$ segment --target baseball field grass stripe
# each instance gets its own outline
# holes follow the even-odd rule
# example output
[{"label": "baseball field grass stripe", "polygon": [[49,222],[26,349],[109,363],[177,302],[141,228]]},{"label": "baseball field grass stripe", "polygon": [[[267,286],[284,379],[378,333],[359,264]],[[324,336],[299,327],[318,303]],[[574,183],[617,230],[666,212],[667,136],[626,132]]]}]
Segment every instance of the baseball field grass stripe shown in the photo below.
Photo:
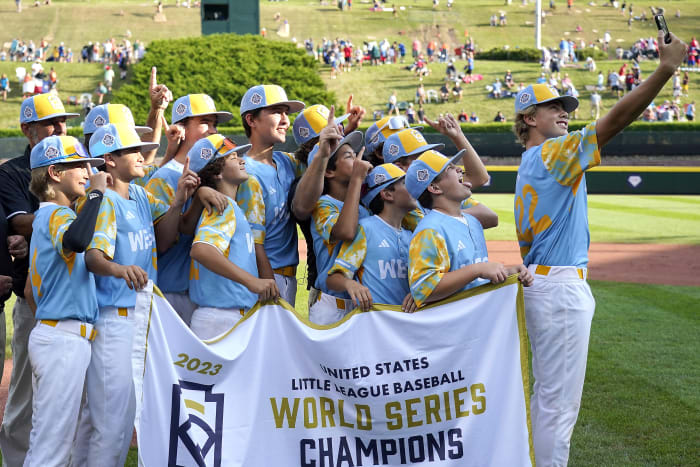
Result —
[{"label": "baseball field grass stripe", "polygon": [[698,334],[700,323],[697,304],[700,300],[700,288],[629,284],[593,281],[591,285],[597,304],[592,330],[587,373],[580,418],[572,438],[571,465],[692,465],[700,456],[700,448],[690,427],[700,424],[700,394],[696,390],[700,381],[700,364]]}]

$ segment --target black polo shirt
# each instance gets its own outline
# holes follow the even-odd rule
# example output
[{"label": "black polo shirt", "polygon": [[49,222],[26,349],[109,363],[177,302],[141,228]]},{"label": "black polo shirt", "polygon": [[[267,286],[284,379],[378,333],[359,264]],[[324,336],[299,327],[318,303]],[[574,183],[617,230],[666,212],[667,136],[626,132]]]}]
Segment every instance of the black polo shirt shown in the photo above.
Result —
[{"label": "black polo shirt", "polygon": [[[1,203],[0,206],[0,275],[5,276],[12,276],[12,260],[7,247],[7,239],[9,227]],[[8,292],[7,294],[0,296],[0,313],[2,312],[5,302],[10,296],[12,292]],[[0,317],[0,319],[4,319],[4,317]]]},{"label": "black polo shirt", "polygon": [[[3,217],[10,223],[12,217],[21,214],[31,214],[39,208],[39,200],[29,192],[29,184],[31,179],[30,160],[31,149],[28,144],[23,155],[8,161],[0,166],[0,202],[4,211]],[[28,273],[29,265],[29,253],[26,258],[14,260],[12,273],[13,281],[13,292],[20,297],[24,297],[24,287]]]}]

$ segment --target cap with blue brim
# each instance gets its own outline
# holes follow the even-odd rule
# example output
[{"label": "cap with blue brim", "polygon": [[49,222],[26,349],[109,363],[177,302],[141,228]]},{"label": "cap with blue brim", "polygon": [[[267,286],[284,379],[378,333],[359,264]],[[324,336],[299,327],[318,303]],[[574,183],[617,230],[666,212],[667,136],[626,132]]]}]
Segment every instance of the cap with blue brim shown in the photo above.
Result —
[{"label": "cap with blue brim", "polygon": [[136,126],[134,120],[131,110],[126,106],[122,104],[113,104],[109,103],[96,106],[89,112],[85,119],[83,126],[83,135],[93,134],[100,127],[112,123],[122,123],[133,126],[136,131],[139,135],[153,131],[149,126]]},{"label": "cap with blue brim", "polygon": [[426,151],[413,161],[406,172],[406,188],[413,198],[418,199],[428,187],[433,180],[440,174],[451,164],[455,163],[463,154],[466,151],[463,149],[453,156],[448,157],[443,154],[433,150]]},{"label": "cap with blue brim", "polygon": [[[363,143],[363,136],[362,132],[358,131],[354,131],[344,137],[338,144],[334,151],[330,154],[329,159],[335,156],[338,150],[345,144],[349,144],[355,153],[357,153],[362,149]],[[307,161],[307,165],[310,166],[313,159],[316,155],[320,148],[318,142],[312,149],[309,154]]]},{"label": "cap with blue brim", "polygon": [[[320,135],[321,130],[328,125],[328,118],[330,111],[325,105],[317,104],[304,109],[296,118],[293,124],[293,133],[296,143],[300,145]],[[334,119],[336,125],[340,124],[348,118],[350,114],[346,114]]]},{"label": "cap with blue brim", "polygon": [[78,117],[80,114],[66,112],[63,104],[58,96],[53,93],[44,93],[27,98],[22,101],[20,109],[20,124],[29,123],[62,117],[71,118]]},{"label": "cap with blue brim", "polygon": [[220,134],[214,134],[198,140],[188,152],[187,156],[189,157],[191,170],[198,173],[210,163],[218,159],[235,152],[242,155],[249,150],[252,145],[248,144],[238,146],[230,139]]},{"label": "cap with blue brim", "polygon": [[34,169],[51,165],[74,163],[78,162],[83,163],[89,163],[95,166],[99,166],[105,163],[102,158],[91,158],[87,153],[83,145],[75,138],[71,136],[50,136],[43,139],[36,145],[32,149],[30,156],[30,168]]},{"label": "cap with blue brim", "polygon": [[367,191],[362,196],[361,201],[367,208],[373,200],[383,189],[387,188],[395,182],[403,178],[406,174],[403,170],[394,164],[390,163],[386,163],[375,167],[367,176],[363,188],[363,192]]},{"label": "cap with blue brim", "polygon": [[295,100],[289,100],[283,88],[277,85],[256,85],[247,90],[241,101],[240,110],[241,115],[254,110],[277,105],[283,105],[288,107],[290,113],[295,113],[304,109],[305,105],[303,102]]},{"label": "cap with blue brim", "polygon": [[132,126],[122,123],[108,124],[98,128],[92,136],[90,140],[90,154],[93,156],[104,156],[105,154],[127,149],[136,149],[140,151],[149,151],[159,147],[159,143],[150,143],[142,142],[135,130]]},{"label": "cap with blue brim", "polygon": [[386,139],[382,152],[384,162],[394,162],[403,157],[418,155],[429,150],[442,150],[445,144],[439,143],[429,144],[418,130],[414,129],[407,129],[391,135]]},{"label": "cap with blue brim", "polygon": [[515,114],[523,111],[529,107],[535,105],[543,104],[548,102],[557,101],[561,102],[566,112],[571,113],[579,106],[579,102],[577,98],[567,95],[561,96],[557,90],[547,84],[536,84],[528,86],[517,93],[515,100]]}]

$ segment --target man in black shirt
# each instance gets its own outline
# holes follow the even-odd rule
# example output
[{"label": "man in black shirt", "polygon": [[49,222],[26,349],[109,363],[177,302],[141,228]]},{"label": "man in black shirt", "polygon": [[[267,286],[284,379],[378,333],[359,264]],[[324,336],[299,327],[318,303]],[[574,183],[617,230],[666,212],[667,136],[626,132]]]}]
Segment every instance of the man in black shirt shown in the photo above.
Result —
[{"label": "man in black shirt", "polygon": [[15,235],[8,235],[9,231],[9,226],[6,219],[2,205],[0,202],[0,381],[2,378],[5,358],[6,336],[6,319],[4,313],[4,305],[6,300],[10,298],[12,291],[12,256],[17,258],[26,257],[27,251],[27,243],[23,236]]},{"label": "man in black shirt", "polygon": [[[66,112],[58,96],[49,93],[30,97],[22,102],[20,113],[21,128],[29,143],[23,155],[0,165],[0,199],[11,234],[22,235],[28,244],[32,233],[33,212],[38,208],[38,201],[28,190],[31,177],[30,164],[29,160],[31,149],[43,139],[49,136],[66,135],[66,119],[79,115]],[[34,316],[24,297],[24,288],[28,273],[29,254],[22,258],[14,257],[12,274],[13,282],[12,289],[17,297],[13,311],[13,322],[14,332],[12,344],[13,358],[13,366],[8,397],[0,433],[0,447],[3,457],[3,464],[10,467],[23,465],[28,448],[32,414],[32,374],[27,351],[29,335],[35,324]]]}]

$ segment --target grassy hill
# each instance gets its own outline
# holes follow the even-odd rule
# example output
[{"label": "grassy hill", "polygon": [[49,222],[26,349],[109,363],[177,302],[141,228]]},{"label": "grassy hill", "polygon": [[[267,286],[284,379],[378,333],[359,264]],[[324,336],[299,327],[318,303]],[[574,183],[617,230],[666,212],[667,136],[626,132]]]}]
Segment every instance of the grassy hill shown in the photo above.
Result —
[{"label": "grassy hill", "polygon": [[[325,6],[313,0],[290,0],[286,2],[260,2],[261,26],[267,28],[269,39],[301,42],[310,36],[317,43],[323,38],[349,38],[355,43],[384,39],[402,41],[410,48],[410,42],[417,36],[424,44],[431,39],[445,40],[453,48],[461,44],[467,33],[475,38],[478,49],[486,50],[507,45],[511,48],[534,46],[534,8],[532,0],[525,6],[518,0],[507,6],[503,0],[455,1],[452,11],[448,11],[443,1],[435,12],[429,0],[407,0],[394,2],[400,9],[396,18],[389,12],[370,12],[370,2],[355,1],[352,11],[339,11],[332,0]],[[98,0],[85,2],[54,0],[53,5],[36,8],[27,5],[21,14],[16,14],[12,2],[0,6],[0,22],[7,26],[0,29],[0,45],[17,37],[38,42],[46,36],[55,44],[63,40],[78,55],[83,44],[113,37],[120,41],[130,32],[132,41],[138,39],[147,42],[157,39],[195,36],[200,34],[199,9],[176,8],[172,3],[164,5],[168,23],[156,23],[151,19],[155,9],[152,2],[129,0],[117,3]],[[569,14],[563,0],[557,0],[553,14],[547,17],[543,30],[543,45],[555,46],[562,36],[594,42],[609,30],[615,44],[627,48],[636,39],[656,34],[653,22],[634,22],[629,29],[624,15],[608,6],[591,6],[579,0]],[[412,102],[419,81],[400,64],[373,67],[366,66],[360,71],[339,74],[338,79],[330,80],[328,67],[322,68],[321,75],[329,90],[334,92],[342,105],[350,92],[370,111],[384,109],[391,91],[396,90],[400,101]],[[511,68],[516,81],[531,82],[539,75],[537,63],[484,61],[477,58],[475,73],[483,75],[484,80],[464,87],[463,101],[429,105],[426,111],[429,116],[447,112],[459,113],[461,109],[477,112],[483,122],[491,121],[499,109],[511,118],[513,103],[510,99],[495,101],[487,98],[485,86]],[[101,77],[99,64],[57,64],[60,96],[65,101],[69,96],[93,91]],[[687,41],[696,33],[700,10],[700,3],[693,0],[664,1],[669,28]],[[589,118],[589,96],[584,87],[595,83],[596,75],[575,66],[561,70],[569,73],[581,95],[580,118]],[[7,102],[0,102],[0,128],[16,128],[22,89],[14,79],[12,92]],[[430,66],[432,73],[423,82],[427,89],[439,89],[443,82],[445,65],[435,63]],[[505,28],[488,26],[489,17],[500,10],[507,11],[508,24]],[[691,75],[690,95],[684,102],[700,99],[697,73]],[[656,1],[641,0],[634,2],[634,15],[640,14]],[[290,36],[284,39],[275,33],[284,19],[290,23]],[[598,61],[599,70],[619,69],[622,61]],[[0,62],[0,71],[13,78],[16,63]],[[603,97],[603,109],[608,110],[616,100],[607,92]],[[643,75],[647,75],[656,65],[653,61],[642,62]],[[670,97],[671,89],[666,87],[661,99]],[[465,63],[458,60],[457,67],[461,70]],[[582,32],[576,33],[576,25],[581,26]],[[680,9],[680,19],[673,16]]]}]

